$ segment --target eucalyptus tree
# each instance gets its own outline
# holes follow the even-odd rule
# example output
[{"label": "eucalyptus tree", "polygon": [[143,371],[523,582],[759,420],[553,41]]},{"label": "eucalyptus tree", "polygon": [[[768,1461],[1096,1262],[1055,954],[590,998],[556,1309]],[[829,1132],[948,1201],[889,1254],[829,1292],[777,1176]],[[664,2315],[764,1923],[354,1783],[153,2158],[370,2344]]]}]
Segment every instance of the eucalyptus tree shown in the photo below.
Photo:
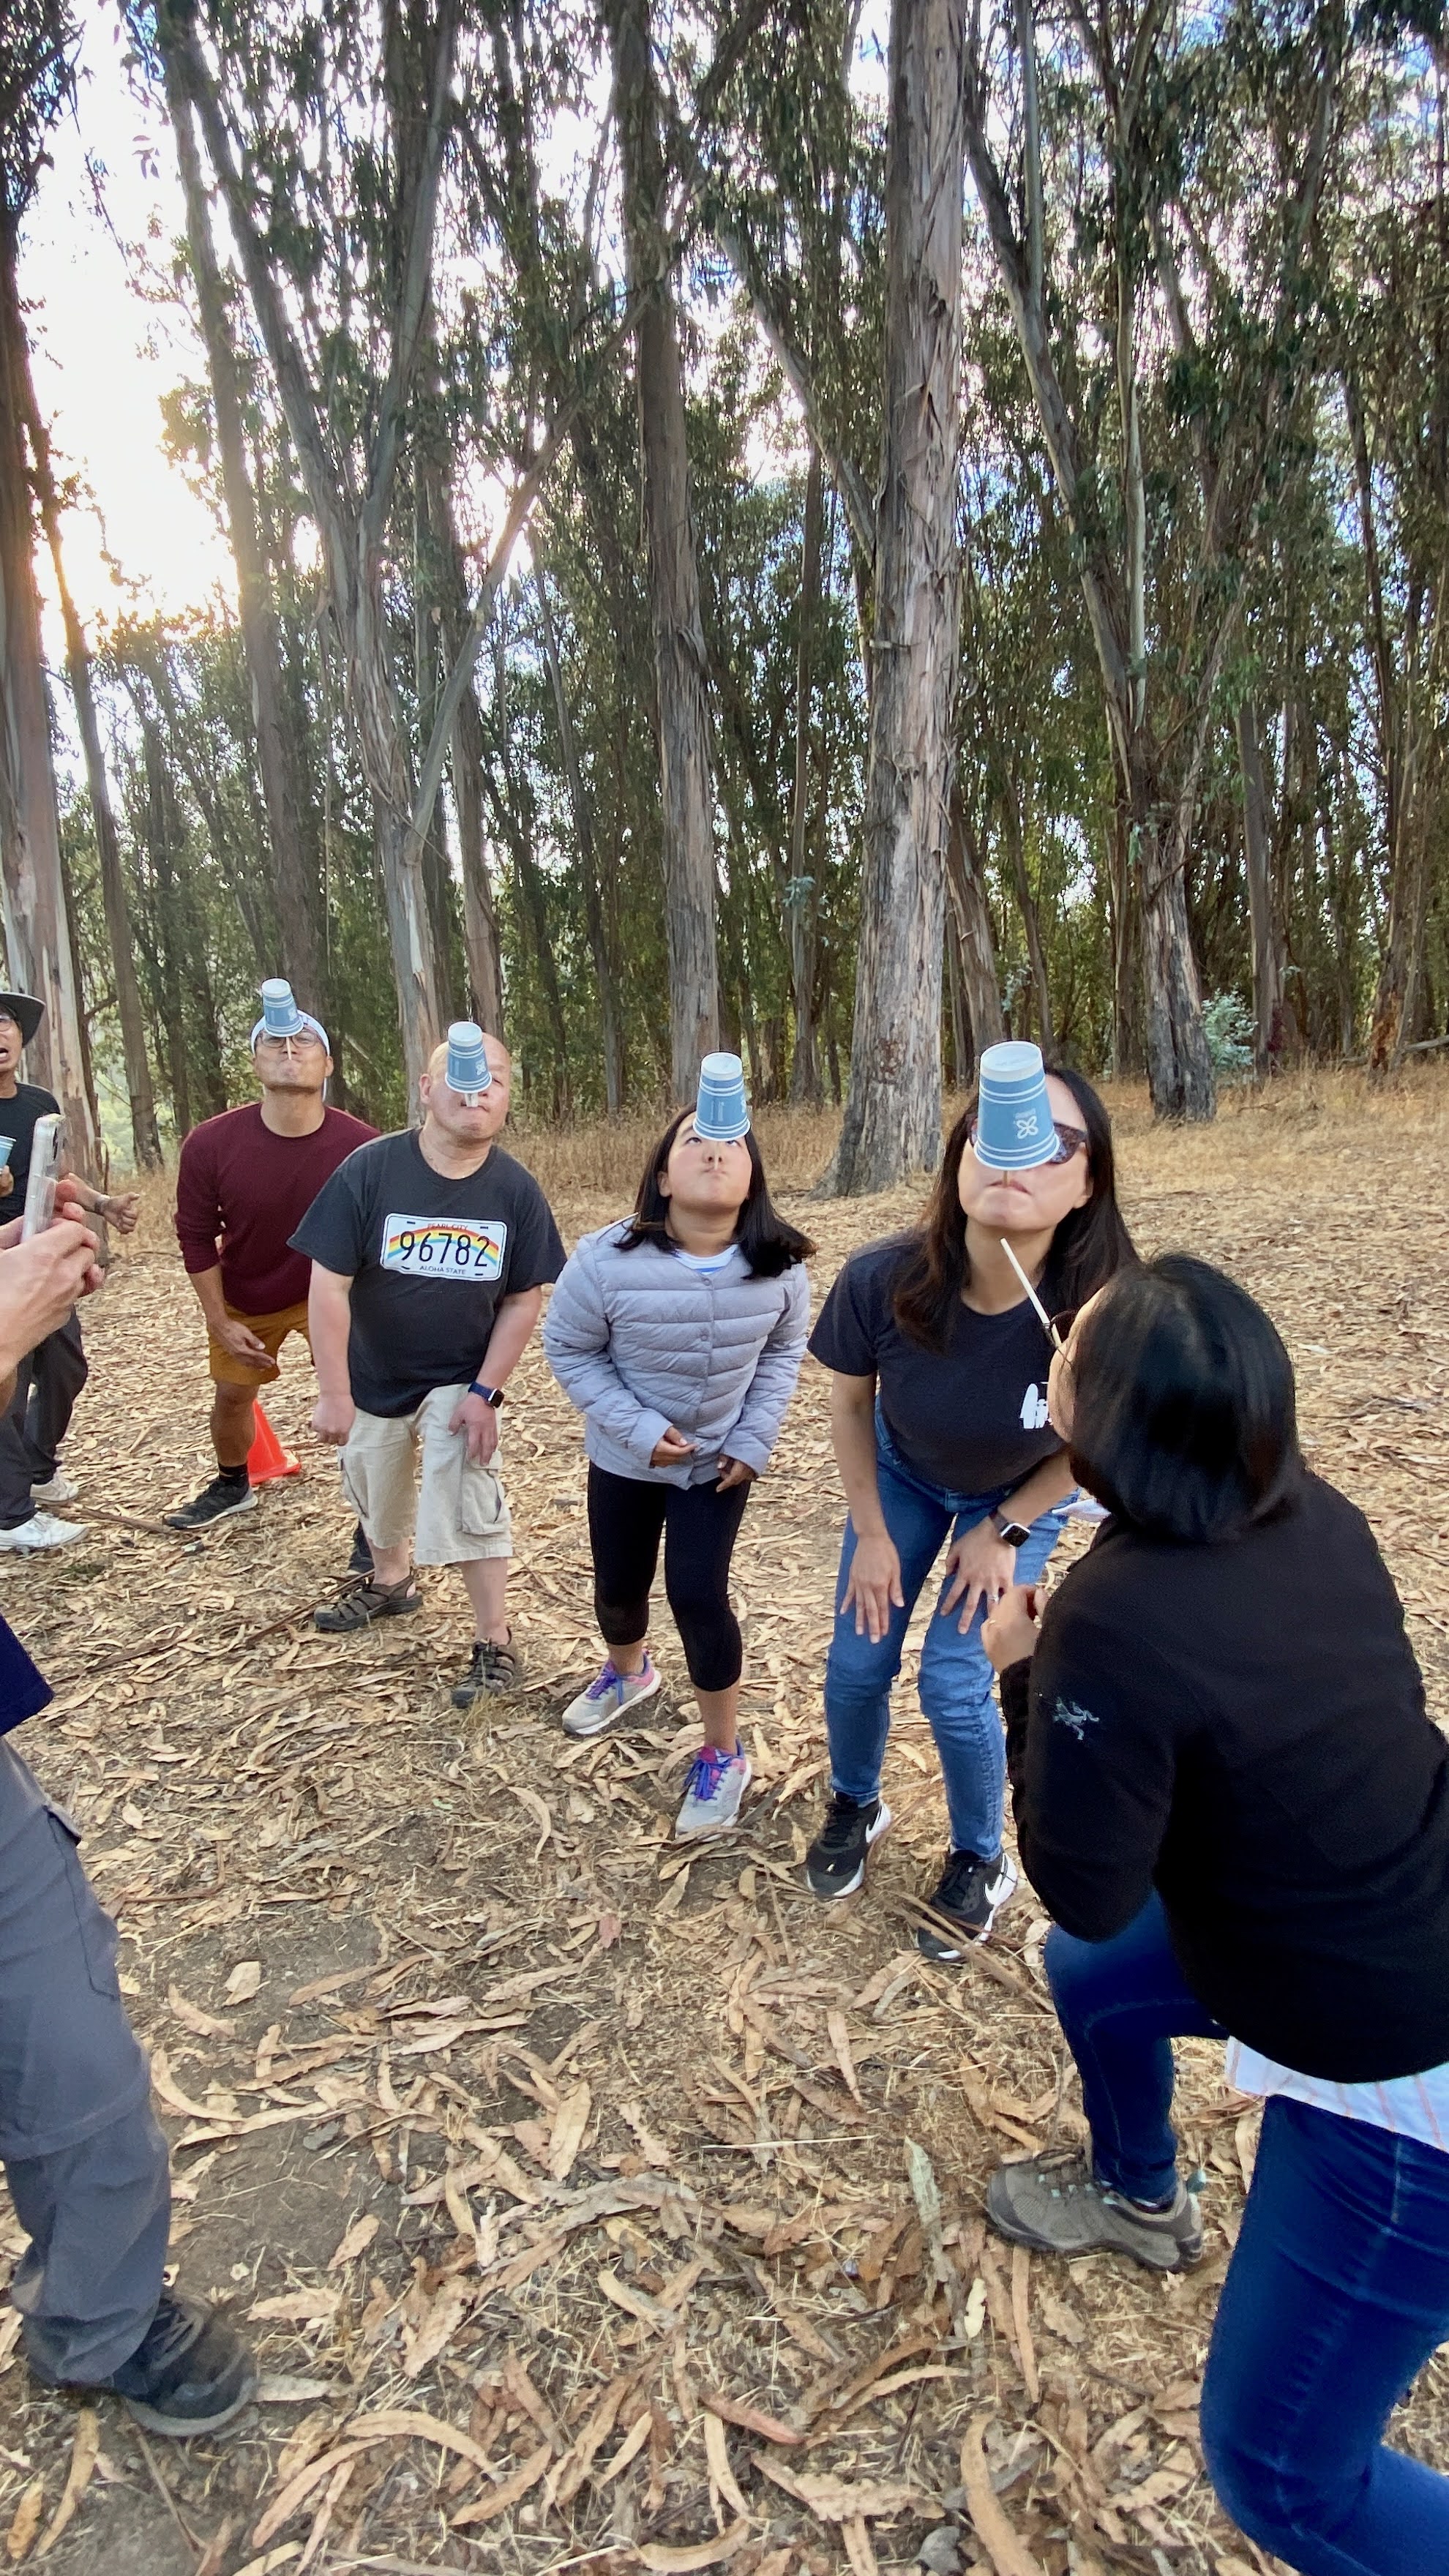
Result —
[{"label": "eucalyptus tree", "polygon": [[10,976],[47,1006],[28,1061],[61,1101],[73,1162],[94,1171],[99,1143],[87,1083],[77,975],[68,922],[34,561],[30,434],[33,413],[26,332],[18,281],[21,231],[43,168],[49,131],[73,95],[73,60],[80,33],[66,0],[13,0],[0,15],[0,887]]},{"label": "eucalyptus tree", "polygon": [[351,8],[331,17],[217,6],[203,19],[188,0],[163,0],[157,25],[183,96],[194,111],[231,228],[320,541],[358,747],[371,796],[410,1089],[414,1090],[444,1020],[437,949],[422,876],[423,838],[414,827],[414,765],[390,647],[386,544],[430,289],[437,206],[449,126],[457,24],[455,0],[386,13],[381,22]]}]

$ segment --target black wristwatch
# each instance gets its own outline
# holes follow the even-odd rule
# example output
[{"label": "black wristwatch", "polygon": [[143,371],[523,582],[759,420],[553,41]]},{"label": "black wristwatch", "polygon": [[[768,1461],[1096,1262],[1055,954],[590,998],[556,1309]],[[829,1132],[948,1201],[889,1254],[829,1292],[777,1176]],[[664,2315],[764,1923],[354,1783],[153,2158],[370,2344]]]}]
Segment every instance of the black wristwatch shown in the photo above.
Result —
[{"label": "black wristwatch", "polygon": [[469,1393],[482,1399],[489,1405],[496,1409],[502,1407],[505,1401],[504,1391],[475,1380],[470,1384]]},{"label": "black wristwatch", "polygon": [[1030,1536],[1030,1529],[1013,1518],[1004,1517],[999,1507],[990,1514],[992,1524],[1002,1542],[1015,1549],[1023,1545]]}]

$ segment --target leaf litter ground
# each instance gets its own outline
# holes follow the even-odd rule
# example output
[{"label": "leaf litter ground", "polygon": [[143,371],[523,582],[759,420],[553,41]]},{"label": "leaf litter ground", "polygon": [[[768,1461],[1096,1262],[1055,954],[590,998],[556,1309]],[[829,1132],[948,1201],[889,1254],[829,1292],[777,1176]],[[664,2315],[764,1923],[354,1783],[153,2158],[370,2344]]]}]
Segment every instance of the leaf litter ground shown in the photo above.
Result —
[{"label": "leaf litter ground", "polygon": [[[158,1516],[208,1473],[202,1340],[159,1190],[86,1326],[93,1374],[67,1449],[89,1535],[62,1558],[0,1570],[0,1602],[57,1684],[57,1709],[22,1741],[85,1828],[87,1865],[123,1927],[123,1980],[174,2150],[178,2274],[256,2337],[265,2398],[227,2437],[182,2448],[144,2441],[117,2410],[31,2389],[8,2320],[0,2328],[0,2546],[70,2576],[272,2576],[272,2570],[734,2570],[740,2576],[818,2576],[927,2562],[1024,2575],[1235,2576],[1269,2565],[1218,2514],[1202,2474],[1195,2410],[1208,2333],[1255,2149],[1256,2108],[1224,2089],[1220,2049],[1185,2045],[1179,2107],[1187,2154],[1206,2170],[1207,2261],[1188,2279],[1159,2281],[1107,2260],[1062,2267],[985,2237],[981,2192],[998,2158],[1083,2134],[1039,1964],[1046,1925],[1027,1889],[962,1972],[931,1970],[912,1947],[915,1912],[944,1848],[936,1760],[905,1675],[886,1782],[897,1819],[862,1897],[826,1912],[802,1889],[800,1863],[824,1790],[820,1682],[841,1516],[820,1371],[808,1362],[772,1477],[751,1501],[735,1565],[748,1642],[745,1729],[757,1781],[739,1831],[706,1849],[676,1850],[670,1828],[698,1728],[668,1614],[654,1632],[666,1689],[621,1733],[569,1745],[557,1716],[595,1662],[578,1424],[532,1351],[504,1420],[518,1552],[512,1606],[528,1664],[521,1696],[460,1718],[448,1698],[467,1648],[460,1586],[428,1575],[425,1613],[353,1641],[317,1636],[308,1614],[341,1585],[349,1532],[332,1465],[306,1433],[311,1377],[294,1344],[268,1411],[307,1471],[200,1545],[164,1533]],[[1143,1247],[1185,1246],[1227,1264],[1269,1305],[1293,1347],[1312,1458],[1369,1510],[1403,1593],[1437,1718],[1449,1717],[1448,1083],[1428,1074],[1374,1098],[1346,1076],[1230,1100],[1212,1132],[1156,1132],[1133,1094],[1116,1101],[1128,1211]],[[765,1138],[786,1202],[818,1238],[817,1299],[848,1249],[909,1219],[913,1193],[841,1207],[790,1195],[826,1157],[829,1123],[776,1117]],[[525,1141],[570,1237],[617,1211],[643,1132]],[[1396,2423],[1396,2439],[1449,2467],[1449,2370],[1441,2355]]]}]

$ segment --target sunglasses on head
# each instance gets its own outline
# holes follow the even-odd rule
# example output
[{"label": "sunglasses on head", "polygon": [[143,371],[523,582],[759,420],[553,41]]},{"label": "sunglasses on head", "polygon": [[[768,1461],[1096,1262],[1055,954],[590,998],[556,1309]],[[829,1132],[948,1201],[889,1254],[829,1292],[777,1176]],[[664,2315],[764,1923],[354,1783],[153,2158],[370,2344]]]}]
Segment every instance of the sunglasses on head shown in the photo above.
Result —
[{"label": "sunglasses on head", "polygon": [[[1030,1168],[1047,1169],[1064,1165],[1070,1161],[1077,1152],[1088,1148],[1090,1140],[1085,1130],[1061,1121],[1053,1121],[1056,1143],[1055,1150],[1046,1161]],[[968,1141],[974,1151],[978,1133],[978,1122],[973,1120],[968,1130]]]}]

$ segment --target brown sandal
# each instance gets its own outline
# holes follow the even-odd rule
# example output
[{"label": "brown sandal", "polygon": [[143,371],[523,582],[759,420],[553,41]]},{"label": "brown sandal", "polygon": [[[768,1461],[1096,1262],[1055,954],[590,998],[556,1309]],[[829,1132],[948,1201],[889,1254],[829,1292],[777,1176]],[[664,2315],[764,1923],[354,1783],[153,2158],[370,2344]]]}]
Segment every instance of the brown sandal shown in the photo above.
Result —
[{"label": "brown sandal", "polygon": [[422,1605],[421,1595],[412,1576],[407,1576],[400,1583],[390,1586],[381,1585],[371,1578],[330,1606],[314,1611],[314,1626],[324,1634],[353,1634],[382,1618],[417,1611]]}]

